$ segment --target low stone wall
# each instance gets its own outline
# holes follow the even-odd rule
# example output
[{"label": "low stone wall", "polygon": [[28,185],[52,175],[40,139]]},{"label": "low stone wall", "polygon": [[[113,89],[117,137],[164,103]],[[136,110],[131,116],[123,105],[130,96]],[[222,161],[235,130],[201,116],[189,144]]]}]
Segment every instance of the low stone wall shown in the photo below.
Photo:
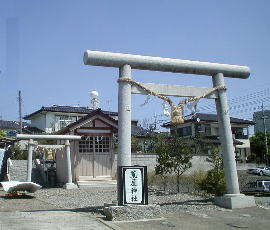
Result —
[{"label": "low stone wall", "polygon": [[[154,171],[157,161],[157,155],[153,154],[148,154],[132,153],[131,157],[132,165],[148,166],[147,167],[148,172],[150,172]],[[114,157],[113,170],[113,175],[115,175],[117,170],[116,171],[117,163],[117,155],[116,153]]]},{"label": "low stone wall", "polygon": [[[155,170],[155,167],[157,163],[157,155],[155,154],[146,154],[136,153],[132,153],[132,165],[148,166],[147,167],[148,172],[151,172]],[[207,161],[206,160],[207,156],[194,156],[192,159],[192,167],[185,173],[189,174],[193,173],[197,171],[206,171],[210,169],[211,167],[210,163]],[[114,168],[116,171],[117,159],[117,154],[115,154],[114,164]]]},{"label": "low stone wall", "polygon": [[[26,181],[27,177],[27,160],[12,160],[12,165],[10,168],[10,179],[13,181]],[[34,163],[33,162],[32,176],[31,174],[32,179],[32,183],[33,182],[43,185],[43,181],[40,174],[39,170],[36,168]]]},{"label": "low stone wall", "polygon": [[[147,166],[148,172],[151,172],[155,170],[155,167],[157,163],[157,155],[155,154],[150,154],[132,153],[132,165],[136,165]],[[192,161],[191,159],[192,165],[193,166],[184,173],[189,174],[191,174],[198,171],[207,171],[211,169],[212,168],[211,164],[207,160],[208,156],[193,156]],[[240,163],[238,164],[237,165],[237,170],[246,170],[249,168],[254,168],[260,166],[256,164],[250,164]],[[115,154],[114,165],[113,167],[116,172],[117,158],[117,154]]]},{"label": "low stone wall", "polygon": [[237,170],[246,170],[251,168],[255,168],[259,166],[263,166],[265,165],[261,165],[253,163],[238,163],[237,166]]},{"label": "low stone wall", "polygon": [[12,166],[10,168],[10,174],[11,180],[18,181],[26,181],[27,175],[27,160],[12,160]]},{"label": "low stone wall", "polygon": [[157,163],[157,155],[153,154],[143,154],[133,153],[132,156],[132,165],[148,166],[147,167],[148,172],[154,171]]}]

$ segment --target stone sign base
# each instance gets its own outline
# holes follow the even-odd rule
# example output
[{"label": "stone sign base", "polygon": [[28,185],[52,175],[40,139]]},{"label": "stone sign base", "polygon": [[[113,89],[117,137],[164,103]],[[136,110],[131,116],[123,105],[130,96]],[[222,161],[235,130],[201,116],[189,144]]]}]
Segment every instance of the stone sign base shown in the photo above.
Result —
[{"label": "stone sign base", "polygon": [[251,207],[256,206],[254,197],[252,196],[246,196],[243,194],[226,194],[223,196],[219,197],[215,197],[214,202],[217,205],[221,207],[230,209],[239,208]]},{"label": "stone sign base", "polygon": [[136,205],[116,206],[109,206],[105,205],[103,210],[105,215],[107,219],[112,220],[118,221],[121,220],[135,220],[144,219],[159,218],[161,214],[161,210],[159,205]]}]

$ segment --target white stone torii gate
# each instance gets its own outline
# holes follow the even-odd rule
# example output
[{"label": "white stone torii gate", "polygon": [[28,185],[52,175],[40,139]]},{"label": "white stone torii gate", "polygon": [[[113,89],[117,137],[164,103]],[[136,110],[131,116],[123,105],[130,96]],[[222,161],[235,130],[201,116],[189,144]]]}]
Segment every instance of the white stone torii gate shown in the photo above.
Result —
[{"label": "white stone torii gate", "polygon": [[[84,54],[84,64],[89,65],[109,67],[115,67],[119,68],[119,79],[127,78],[131,78],[131,70],[134,69],[158,71],[212,76],[213,87],[225,86],[224,77],[239,78],[248,78],[250,74],[250,69],[246,66],[242,66],[214,63],[165,58],[126,54],[95,51],[87,50]],[[216,197],[215,201],[220,206],[228,208],[237,208],[255,206],[254,197],[245,196],[240,194],[238,180],[235,158],[235,154],[233,148],[233,141],[230,122],[226,91],[224,90],[218,90],[217,92],[208,97],[215,98],[219,126],[222,151],[227,189],[227,194],[221,197]],[[118,111],[119,115],[118,124],[118,131],[119,145],[117,166],[131,166],[131,93],[146,93],[137,87],[133,87],[127,82],[119,81],[118,102]],[[185,96],[187,97],[200,96],[210,89],[187,86],[182,86],[146,83],[143,83],[143,85],[151,89],[157,93],[170,96]]]},{"label": "white stone torii gate", "polygon": [[27,168],[27,182],[31,182],[32,164],[32,160],[34,143],[33,140],[65,140],[65,147],[67,158],[67,167],[68,181],[64,186],[65,189],[70,189],[77,188],[77,187],[72,181],[71,161],[70,152],[70,140],[80,140],[82,136],[68,135],[39,135],[17,134],[16,137],[18,139],[25,140],[29,140],[28,143],[28,149]]}]

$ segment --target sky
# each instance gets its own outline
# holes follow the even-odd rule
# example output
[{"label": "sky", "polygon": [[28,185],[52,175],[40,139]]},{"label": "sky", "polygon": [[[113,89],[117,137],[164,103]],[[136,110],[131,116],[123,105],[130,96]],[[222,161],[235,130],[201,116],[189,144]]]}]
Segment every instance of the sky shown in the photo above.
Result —
[{"label": "sky", "polygon": [[[228,88],[227,93],[229,99],[237,98],[240,103],[242,97],[250,93],[269,89],[270,77],[267,70],[270,64],[270,0],[206,0],[202,1],[196,0],[139,0],[133,1],[125,0],[46,0],[0,0],[0,116],[5,120],[18,120],[18,91],[21,90],[23,99],[23,115],[32,113],[44,106],[61,105],[71,105],[90,106],[90,92],[95,89],[100,95],[101,108],[105,110],[117,111],[118,86],[117,81],[119,73],[117,68],[86,66],[83,62],[83,54],[85,50],[94,50],[165,57],[249,66],[251,70],[250,78],[244,79],[226,78],[225,82]],[[193,75],[136,70],[132,70],[132,78],[137,81],[142,82],[184,85],[191,86],[212,87],[212,79],[208,76]],[[132,118],[141,120],[163,114],[163,102],[153,97],[146,105],[142,106],[147,97],[142,95],[132,95]],[[180,99],[175,98],[175,103]]]}]

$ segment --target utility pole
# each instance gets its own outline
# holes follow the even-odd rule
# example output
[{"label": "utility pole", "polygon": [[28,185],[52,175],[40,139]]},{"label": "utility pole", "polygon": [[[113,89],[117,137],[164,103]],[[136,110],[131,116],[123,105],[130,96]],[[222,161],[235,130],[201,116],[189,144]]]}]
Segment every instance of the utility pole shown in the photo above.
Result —
[{"label": "utility pole", "polygon": [[22,100],[21,91],[19,90],[18,94],[19,108],[19,116],[20,130],[20,134],[22,134]]},{"label": "utility pole", "polygon": [[263,120],[264,132],[265,144],[266,152],[264,156],[264,159],[267,166],[268,166],[268,151],[269,153],[268,146],[268,142],[267,133],[265,119],[270,117],[266,116],[265,117],[263,102],[262,103],[262,117],[261,117]]}]

